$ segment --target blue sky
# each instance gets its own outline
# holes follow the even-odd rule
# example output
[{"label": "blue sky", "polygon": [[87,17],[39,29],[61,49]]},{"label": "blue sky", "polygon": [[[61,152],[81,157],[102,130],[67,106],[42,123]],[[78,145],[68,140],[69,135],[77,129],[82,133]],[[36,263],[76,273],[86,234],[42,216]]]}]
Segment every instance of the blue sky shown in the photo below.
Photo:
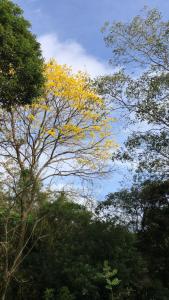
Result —
[{"label": "blue sky", "polygon": [[165,18],[169,12],[169,0],[89,0],[14,0],[25,10],[25,16],[31,21],[33,30],[37,36],[40,36],[48,34],[56,34],[60,41],[63,42],[70,40],[76,41],[79,44],[91,55],[95,56],[101,60],[107,60],[111,53],[105,47],[100,29],[103,25],[105,21],[109,21],[118,20],[127,21],[137,14],[146,5],[150,7],[154,7],[159,8]]},{"label": "blue sky", "polygon": [[[23,8],[25,17],[32,23],[32,31],[35,33],[42,45],[43,54],[46,58],[55,57],[59,63],[66,63],[73,66],[74,70],[83,69],[87,71],[93,76],[95,76],[111,72],[112,70],[108,64],[108,60],[111,56],[110,49],[106,48],[103,40],[103,36],[100,31],[105,21],[113,22],[114,21],[128,21],[137,14],[145,5],[151,8],[158,8],[162,13],[165,19],[169,17],[169,0],[88,0],[15,0],[16,3]],[[106,194],[119,188],[119,181],[123,180],[123,168],[119,168],[119,171],[106,180],[105,184],[102,182],[98,183],[98,187],[99,193],[98,198],[103,198]],[[116,141],[119,141],[122,134],[117,123],[115,130]]]}]

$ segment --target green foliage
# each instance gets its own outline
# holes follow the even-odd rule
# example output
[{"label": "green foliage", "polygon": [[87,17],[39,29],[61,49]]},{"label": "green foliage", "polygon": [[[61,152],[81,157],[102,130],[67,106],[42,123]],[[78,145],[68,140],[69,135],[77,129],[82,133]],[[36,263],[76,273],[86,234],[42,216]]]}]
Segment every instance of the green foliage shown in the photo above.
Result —
[{"label": "green foliage", "polygon": [[130,23],[115,22],[111,25],[107,25],[105,31],[105,39],[107,46],[111,48],[112,52],[111,63],[122,69],[112,76],[107,76],[100,79],[97,83],[98,90],[106,95],[108,94],[114,104],[114,107],[120,108],[121,114],[127,116],[126,120],[131,132],[123,148],[113,155],[113,160],[118,159],[122,161],[134,161],[138,166],[137,172],[145,178],[147,176],[164,178],[168,178],[169,171],[168,167],[169,163],[168,157],[169,125],[168,119],[169,91],[169,21],[163,21],[161,14],[156,9],[143,11],[141,15],[134,17]]},{"label": "green foliage", "polygon": [[95,300],[107,300],[109,296],[110,292],[106,287],[108,283],[103,275],[103,267],[105,259],[118,270],[118,274],[121,281],[118,285],[117,277],[112,269],[108,270],[111,274],[110,278],[113,288],[114,296],[122,295],[126,295],[129,289],[134,291],[137,285],[142,290],[143,286],[141,282],[145,273],[144,268],[144,264],[136,250],[134,236],[121,226],[116,226],[110,222],[105,222],[95,218],[85,207],[74,203],[66,199],[65,195],[61,194],[57,201],[53,199],[51,203],[47,203],[41,208],[37,217],[44,217],[43,221],[37,233],[38,237],[40,233],[43,238],[35,245],[30,255],[23,263],[21,272],[24,272],[25,278],[32,278],[26,282],[22,289],[25,299],[26,300],[42,299],[45,290],[49,287],[54,290],[55,297],[58,297],[59,293],[63,287],[67,287],[71,295],[74,299]]},{"label": "green foliage", "polygon": [[38,96],[41,90],[42,85],[44,81],[42,73],[43,69],[43,62],[39,44],[30,30],[30,23],[24,19],[22,10],[15,4],[8,0],[1,0],[0,3],[0,55],[1,59],[0,64],[0,103],[5,107],[9,107],[18,103],[21,104],[29,104],[33,98]]},{"label": "green foliage", "polygon": [[[169,275],[168,273],[169,265],[169,250],[168,240],[169,232],[168,230],[169,226],[168,222],[169,208],[168,198],[169,192],[169,182],[155,181],[147,181],[139,186],[135,186],[130,190],[123,191],[109,195],[107,200],[100,204],[97,209],[97,213],[100,213],[104,219],[111,220],[111,216],[113,221],[124,224],[124,217],[125,219],[125,223],[130,229],[135,230],[137,239],[137,248],[142,253],[142,257],[145,262],[144,268],[147,268],[147,272],[142,275],[142,283],[145,287],[146,295],[146,299],[150,299],[156,295],[157,299],[167,299],[169,292],[169,287],[167,279]],[[114,221],[113,213],[116,213],[116,209],[122,213]]]},{"label": "green foliage", "polygon": [[114,288],[114,287],[119,285],[120,281],[117,277],[114,276],[116,276],[118,272],[117,269],[111,269],[111,267],[109,265],[108,261],[104,261],[103,274],[102,276],[105,278],[106,282],[106,289],[110,290],[110,292],[111,300],[115,299],[114,298],[113,292]]},{"label": "green foliage", "polygon": [[44,296],[44,300],[54,300],[54,289],[48,289],[48,287],[45,291]]},{"label": "green foliage", "polygon": [[106,280],[106,285],[107,283],[106,287],[107,289],[112,290],[114,286],[115,286],[119,285],[120,281],[117,277],[114,276],[116,276],[118,272],[117,269],[111,269],[111,266],[109,266],[108,261],[104,261],[103,273],[103,277],[104,276]]},{"label": "green foliage", "polygon": [[[135,16],[130,23],[115,22],[111,25],[112,24],[107,23],[104,29],[105,34],[105,41],[107,45],[111,48],[112,52],[112,58],[111,60],[112,64],[125,66],[130,64],[130,66],[135,66],[145,68],[149,67],[151,65],[156,71],[156,68],[164,68],[168,71],[168,65],[169,33],[169,23],[162,20],[162,17],[159,11],[155,9],[149,10],[145,8],[140,15]],[[166,63],[166,66],[164,66],[164,59]]]},{"label": "green foliage", "polygon": [[[37,208],[35,208],[36,212],[32,217],[31,223],[27,222],[27,237],[36,219],[44,217],[42,221],[29,242],[28,248],[34,247],[24,261],[17,273],[17,281],[14,279],[8,291],[8,299],[18,299],[21,288],[22,294],[25,300],[47,299],[80,299],[108,300],[111,295],[111,299],[132,299],[149,300],[158,295],[159,300],[167,299],[169,289],[167,280],[168,276],[169,264],[168,259],[169,255],[168,250],[168,190],[167,183],[154,182],[152,183],[148,182],[137,189],[137,193],[128,192],[128,196],[132,195],[131,207],[137,204],[143,207],[143,213],[140,217],[139,230],[135,233],[129,232],[124,226],[119,225],[120,219],[115,223],[113,216],[108,218],[104,214],[105,211],[113,206],[113,202],[106,203],[105,210],[97,211],[97,219],[83,207],[68,200],[63,192],[57,200],[52,199],[40,208],[37,215]],[[10,220],[11,224],[10,230],[20,222],[17,214],[14,213]],[[127,213],[134,214],[134,210],[125,210],[124,214],[128,217]],[[17,245],[17,240],[13,239],[10,246]],[[1,225],[4,223],[3,212],[0,218]],[[4,234],[0,225],[1,241]],[[11,259],[15,248],[11,248]],[[123,201],[121,201],[121,209],[123,209]],[[3,255],[0,260],[2,266]],[[39,240],[36,239],[40,236]]]},{"label": "green foliage", "polygon": [[121,109],[121,113],[127,115],[126,122],[131,130],[124,147],[120,149],[113,157],[113,161],[117,160],[134,162],[137,167],[133,187],[129,190],[123,190],[119,192],[108,195],[107,200],[99,205],[97,213],[101,214],[108,220],[117,224],[123,224],[136,233],[137,243],[137,248],[141,253],[142,258],[146,262],[147,274],[143,276],[144,291],[142,294],[143,299],[167,299],[169,296],[169,286],[167,282],[169,265],[168,262],[168,221],[169,207],[168,203],[169,187],[168,177],[169,173],[169,155],[168,151],[169,133],[169,120],[168,116],[169,96],[169,21],[163,21],[161,14],[156,9],[151,10],[144,10],[140,16],[137,16],[129,23],[114,22],[112,25],[108,24],[104,28],[106,44],[111,48],[112,52],[111,63],[124,68],[112,76],[106,76],[97,81],[97,87],[102,94],[109,96],[116,107]]},{"label": "green foliage", "polygon": [[62,287],[59,292],[58,297],[57,295],[57,300],[74,300],[75,299],[73,295],[72,296],[68,288],[66,287]]}]

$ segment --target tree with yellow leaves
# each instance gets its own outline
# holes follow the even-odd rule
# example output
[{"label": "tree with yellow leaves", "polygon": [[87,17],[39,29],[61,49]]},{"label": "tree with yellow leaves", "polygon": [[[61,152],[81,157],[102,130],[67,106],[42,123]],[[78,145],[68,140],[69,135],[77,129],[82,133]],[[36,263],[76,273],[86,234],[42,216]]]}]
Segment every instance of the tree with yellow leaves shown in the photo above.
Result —
[{"label": "tree with yellow leaves", "polygon": [[[33,176],[38,179],[43,180],[55,176],[64,176],[73,175],[80,176],[84,178],[101,175],[107,171],[106,162],[110,155],[110,150],[114,144],[112,141],[112,123],[114,120],[110,117],[110,113],[103,99],[97,95],[95,91],[91,86],[89,78],[84,74],[80,72],[77,74],[73,75],[70,68],[66,66],[61,66],[52,61],[45,65],[45,72],[46,80],[44,96],[42,98],[35,100],[32,104],[25,107],[15,106],[9,111],[0,110],[0,147],[1,155],[0,166],[5,170],[4,174],[9,176],[9,182],[14,173],[29,169]],[[8,173],[8,168],[14,166],[13,171]]]},{"label": "tree with yellow leaves", "polygon": [[[40,183],[43,182],[49,183],[49,178],[58,178],[61,176],[76,176],[84,178],[92,178],[104,174],[109,170],[106,163],[110,156],[110,151],[115,144],[112,141],[112,122],[114,121],[106,104],[105,100],[100,97],[92,87],[90,80],[85,73],[81,73],[73,74],[70,68],[58,65],[55,61],[50,61],[45,67],[45,75],[46,79],[44,89],[44,93],[41,98],[37,99],[31,104],[23,107],[17,105],[7,110],[0,110],[0,167],[2,172],[1,183],[7,193],[9,201],[8,212],[3,221],[4,227],[4,240],[0,240],[0,255],[3,259],[1,269],[3,274],[0,285],[0,293],[4,300],[10,282],[24,258],[30,250],[27,246],[39,221],[33,225],[31,236],[27,236],[27,229],[30,222],[30,214],[37,209],[39,199],[38,194]],[[16,213],[19,223],[11,228],[11,221]],[[13,247],[14,243],[17,247]]]}]

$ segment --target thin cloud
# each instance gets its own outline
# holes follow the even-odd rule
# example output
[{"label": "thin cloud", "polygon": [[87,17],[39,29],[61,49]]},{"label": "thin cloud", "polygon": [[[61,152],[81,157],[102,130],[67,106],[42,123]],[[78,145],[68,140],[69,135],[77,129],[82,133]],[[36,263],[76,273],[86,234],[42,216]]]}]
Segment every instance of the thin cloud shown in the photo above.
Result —
[{"label": "thin cloud", "polygon": [[47,61],[51,58],[55,58],[59,64],[66,64],[72,67],[75,72],[79,70],[80,70],[84,71],[88,73],[93,77],[106,74],[111,73],[113,72],[112,68],[107,64],[101,61],[95,57],[91,55],[84,49],[82,45],[81,45],[75,41],[71,40],[67,40],[63,42],[61,42],[56,34],[47,34],[40,37],[39,36],[39,41],[41,44],[42,51],[44,56]]}]

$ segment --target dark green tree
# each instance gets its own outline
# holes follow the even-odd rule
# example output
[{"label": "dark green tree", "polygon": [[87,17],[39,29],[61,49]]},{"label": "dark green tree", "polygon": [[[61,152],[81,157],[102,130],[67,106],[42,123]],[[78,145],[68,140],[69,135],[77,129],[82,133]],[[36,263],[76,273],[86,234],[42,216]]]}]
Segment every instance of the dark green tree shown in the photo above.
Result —
[{"label": "dark green tree", "polygon": [[145,207],[141,225],[141,230],[139,231],[138,238],[139,242],[138,246],[142,252],[143,255],[148,263],[149,272],[152,279],[152,286],[150,290],[150,295],[156,295],[156,298],[161,300],[169,298],[169,286],[167,278],[169,277],[169,211],[169,204],[168,200],[169,194],[169,181],[165,182],[154,182],[147,185],[142,189],[141,194],[141,198],[143,199]]},{"label": "dark green tree", "polygon": [[[110,268],[118,270],[118,279],[121,280],[120,285],[115,288],[114,293],[114,297],[121,299],[128,299],[129,295],[134,299],[140,299],[136,297],[141,294],[145,286],[144,282],[146,275],[146,266],[136,249],[135,244],[135,236],[122,226],[116,226],[110,222],[106,222],[93,217],[95,216],[82,206],[71,202],[65,199],[64,194],[52,203],[48,203],[41,209],[39,217],[45,216],[43,225],[40,230],[42,238],[36,245],[30,254],[24,262],[20,271],[24,278],[24,283],[22,287],[23,298],[27,300],[42,299],[46,290],[53,290],[54,298],[61,297],[60,292],[66,297],[70,294],[72,298],[80,300],[87,300],[91,299],[100,300],[108,300],[110,292],[106,287],[106,277],[98,275],[103,271],[104,260],[108,260]],[[13,295],[15,294],[17,299],[20,288],[20,283],[15,281],[15,293],[11,291]]]},{"label": "dark green tree", "polygon": [[[126,224],[130,229],[135,230],[136,234],[138,251],[141,251],[142,257],[146,263],[148,270],[148,276],[143,277],[143,281],[145,285],[144,292],[144,299],[168,299],[169,295],[168,275],[169,263],[169,228],[169,204],[168,200],[169,194],[169,182],[155,181],[148,181],[138,186],[134,186],[128,191],[122,191],[118,193],[113,193],[108,196],[107,199],[100,204],[97,209],[97,213],[104,219],[115,221],[118,223]],[[118,214],[118,218],[114,217]]]},{"label": "dark green tree", "polygon": [[107,196],[106,200],[99,203],[96,209],[96,214],[99,216],[104,218],[108,222],[112,222],[115,224],[120,224],[126,227],[133,232],[138,232],[139,229],[141,225],[141,221],[143,216],[144,210],[144,201],[141,199],[140,194],[140,188],[139,186],[135,186],[128,190],[120,190],[119,192],[111,193]]},{"label": "dark green tree", "polygon": [[16,104],[29,104],[33,98],[39,96],[44,81],[43,74],[43,60],[41,55],[40,44],[37,42],[35,37],[30,30],[30,24],[23,16],[23,12],[20,7],[8,0],[0,0],[0,103],[5,107],[9,107]]}]

